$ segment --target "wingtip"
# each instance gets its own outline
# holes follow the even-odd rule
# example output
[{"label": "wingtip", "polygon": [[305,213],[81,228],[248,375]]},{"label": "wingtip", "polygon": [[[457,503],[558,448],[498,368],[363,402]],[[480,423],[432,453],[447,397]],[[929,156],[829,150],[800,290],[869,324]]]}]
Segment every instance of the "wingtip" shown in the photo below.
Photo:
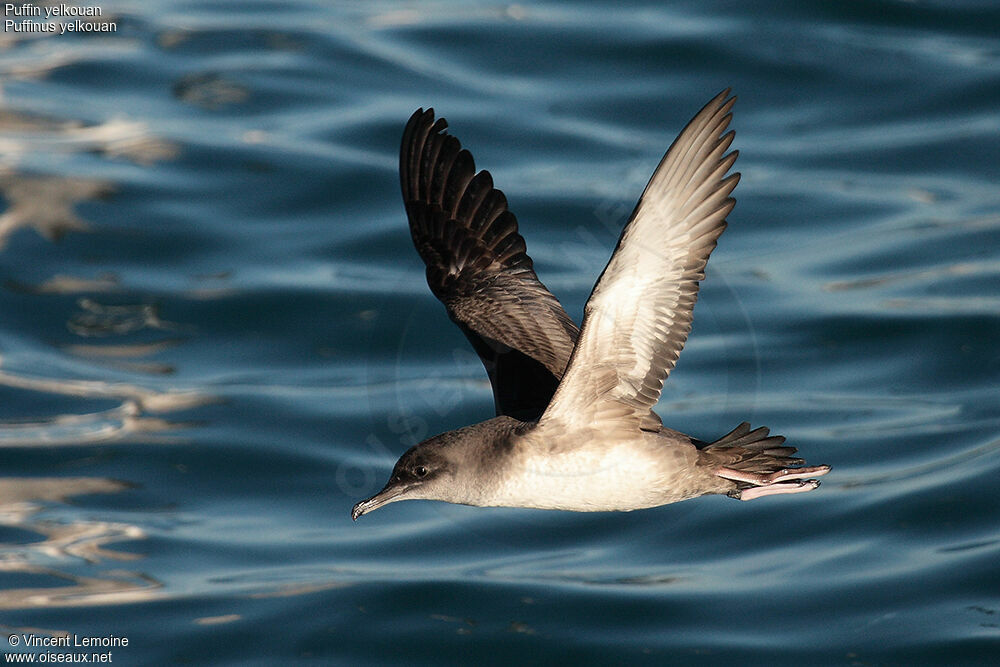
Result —
[{"label": "wingtip", "polygon": [[736,100],[737,96],[732,93],[732,87],[727,86],[713,97],[709,102],[708,105],[717,107],[728,103],[730,104]]},{"label": "wingtip", "polygon": [[447,121],[443,118],[439,118],[435,121],[435,112],[433,107],[424,108],[419,106],[411,115],[407,123],[407,127],[418,127],[418,126],[430,128],[433,126],[441,125],[436,130],[440,131],[447,127]]}]

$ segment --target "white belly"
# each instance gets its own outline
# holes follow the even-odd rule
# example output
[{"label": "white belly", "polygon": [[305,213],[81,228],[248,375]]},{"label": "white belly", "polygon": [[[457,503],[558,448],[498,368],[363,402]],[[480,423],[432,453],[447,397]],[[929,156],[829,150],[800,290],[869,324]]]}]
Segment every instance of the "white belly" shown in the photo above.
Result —
[{"label": "white belly", "polygon": [[[507,462],[505,474],[488,504],[494,505],[582,511],[625,511],[656,506],[692,497],[684,481],[696,474],[693,464],[696,456],[694,448],[652,436],[624,443],[576,449],[564,452],[514,456]],[[521,452],[542,449],[537,447],[526,447]]]}]

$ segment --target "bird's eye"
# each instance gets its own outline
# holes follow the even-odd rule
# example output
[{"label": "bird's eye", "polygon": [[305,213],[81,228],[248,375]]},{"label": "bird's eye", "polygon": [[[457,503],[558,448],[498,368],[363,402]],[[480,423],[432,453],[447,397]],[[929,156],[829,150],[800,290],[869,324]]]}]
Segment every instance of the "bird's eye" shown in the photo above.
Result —
[{"label": "bird's eye", "polygon": [[425,477],[428,473],[428,469],[424,466],[417,466],[414,470],[414,474],[418,477]]}]

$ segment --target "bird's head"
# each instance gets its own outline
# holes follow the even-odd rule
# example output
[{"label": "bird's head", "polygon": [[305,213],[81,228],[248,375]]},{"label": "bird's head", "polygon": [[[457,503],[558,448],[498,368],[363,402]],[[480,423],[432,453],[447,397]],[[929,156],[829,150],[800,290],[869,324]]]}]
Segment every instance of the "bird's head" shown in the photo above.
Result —
[{"label": "bird's head", "polygon": [[446,433],[426,440],[413,447],[403,454],[395,465],[388,481],[382,490],[370,498],[356,504],[352,511],[352,517],[355,521],[362,515],[392,502],[415,499],[428,499],[447,500],[452,494],[448,488],[461,466],[447,438],[452,433]]},{"label": "bird's head", "polygon": [[508,417],[499,417],[488,421],[438,435],[421,442],[404,453],[396,463],[384,488],[373,496],[356,504],[352,511],[352,519],[357,520],[360,516],[392,502],[417,499],[438,500],[454,503],[478,505],[483,503],[484,497],[494,476],[490,471],[492,463],[506,451],[511,434],[519,422]]}]

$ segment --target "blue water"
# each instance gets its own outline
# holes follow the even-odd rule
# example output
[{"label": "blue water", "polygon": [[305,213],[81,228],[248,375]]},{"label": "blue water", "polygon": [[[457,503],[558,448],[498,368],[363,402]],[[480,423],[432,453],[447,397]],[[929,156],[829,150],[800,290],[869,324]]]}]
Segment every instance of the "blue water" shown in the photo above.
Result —
[{"label": "blue water", "polygon": [[[101,34],[0,34],[0,619],[4,635],[126,637],[129,644],[108,649],[115,664],[736,664],[996,664],[1000,659],[1000,351],[1000,8],[993,2],[536,3],[263,1],[234,3],[104,0],[98,5],[118,31]],[[488,418],[493,403],[483,368],[427,288],[406,227],[395,170],[401,129],[414,108],[432,105],[507,194],[542,279],[576,319],[632,205],[666,147],[694,112],[726,85],[736,91],[737,206],[709,266],[691,337],[658,407],[667,424],[707,440],[748,419],[785,435],[812,462],[834,466],[818,492],[741,503],[715,496],[628,514],[580,514],[401,502],[351,523],[352,504],[378,489],[399,453],[427,435]]]}]

